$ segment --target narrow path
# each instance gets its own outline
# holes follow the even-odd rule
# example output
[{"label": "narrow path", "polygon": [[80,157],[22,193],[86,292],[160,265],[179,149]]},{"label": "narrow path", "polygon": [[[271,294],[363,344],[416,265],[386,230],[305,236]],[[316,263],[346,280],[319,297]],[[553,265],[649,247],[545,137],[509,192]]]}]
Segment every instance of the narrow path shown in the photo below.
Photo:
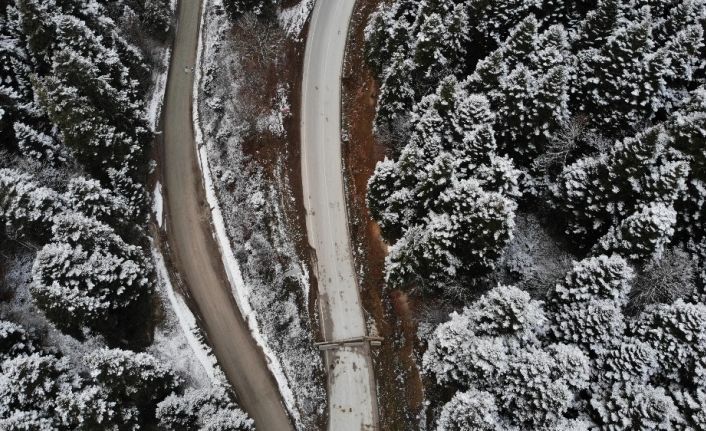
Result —
[{"label": "narrow path", "polygon": [[[309,244],[316,250],[317,279],[323,324],[324,337],[329,341],[363,337],[367,334],[350,246],[343,181],[341,149],[341,77],[349,23],[356,0],[317,0],[310,24],[303,73],[301,140],[302,176]],[[378,423],[375,385],[369,344],[365,343],[327,351],[329,395],[329,431],[353,431],[377,429]]]},{"label": "narrow path", "polygon": [[241,405],[255,421],[257,429],[263,431],[286,431],[292,428],[276,384],[267,367],[265,357],[252,338],[247,325],[240,314],[231,292],[210,223],[210,210],[207,204],[197,158],[192,118],[192,104],[193,74],[184,69],[195,65],[199,32],[201,0],[181,0],[179,4],[177,31],[172,56],[164,110],[164,133],[163,166],[168,228],[167,236],[175,262],[198,308],[198,313],[218,361],[235,390]]}]

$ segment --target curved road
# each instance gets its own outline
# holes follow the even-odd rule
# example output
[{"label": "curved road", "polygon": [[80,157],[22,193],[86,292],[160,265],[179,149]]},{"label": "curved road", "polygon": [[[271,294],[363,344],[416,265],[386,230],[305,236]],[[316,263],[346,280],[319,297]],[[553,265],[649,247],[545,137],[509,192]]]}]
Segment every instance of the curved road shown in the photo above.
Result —
[{"label": "curved road", "polygon": [[258,430],[267,431],[292,430],[290,422],[276,385],[267,367],[264,355],[252,338],[247,325],[240,314],[231,293],[210,223],[210,210],[207,204],[197,158],[192,118],[192,102],[193,74],[185,72],[185,66],[195,65],[199,32],[201,1],[197,0],[180,1],[176,38],[174,43],[164,110],[163,172],[168,219],[168,238],[174,260],[197,306],[204,327],[219,363],[235,389],[241,405],[255,421]]},{"label": "curved road", "polygon": [[[316,267],[324,336],[328,342],[366,336],[366,326],[362,310],[350,246],[343,181],[340,132],[341,126],[341,78],[349,23],[356,0],[318,0],[311,19],[304,63],[302,94],[301,153],[303,186],[309,244],[316,252]],[[327,351],[329,395],[329,431],[354,431],[378,429],[376,394],[369,343],[358,343]]]}]

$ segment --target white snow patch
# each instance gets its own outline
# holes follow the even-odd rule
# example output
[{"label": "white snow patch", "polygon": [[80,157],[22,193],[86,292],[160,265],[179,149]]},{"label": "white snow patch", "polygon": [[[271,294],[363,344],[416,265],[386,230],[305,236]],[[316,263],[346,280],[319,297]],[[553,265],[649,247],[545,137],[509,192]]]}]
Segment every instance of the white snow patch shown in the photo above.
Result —
[{"label": "white snow patch", "polygon": [[154,216],[159,227],[162,228],[163,222],[163,201],[162,188],[161,184],[157,181],[153,194],[153,208],[152,206]]},{"label": "white snow patch", "polygon": [[290,37],[298,37],[300,34],[307,20],[313,9],[315,3],[314,0],[301,0],[300,3],[292,7],[279,11],[278,18],[280,25]]},{"label": "white snow patch", "polygon": [[[203,30],[199,35],[193,94],[193,101],[192,108],[198,159],[206,193],[207,201],[210,206],[215,235],[231,289],[241,314],[247,322],[254,340],[263,351],[267,360],[267,364],[277,383],[287,409],[299,428],[300,418],[293,391],[277,357],[270,348],[260,329],[248,298],[250,292],[242,277],[239,265],[232,250],[225,226],[224,220],[211,175],[206,147],[204,142],[199,115],[198,102],[201,77],[201,67],[204,42],[203,37]],[[204,22],[208,2],[204,1],[202,7],[200,29],[206,28]],[[307,3],[313,0],[303,0]],[[208,43],[217,43],[209,40]]]},{"label": "white snow patch", "polygon": [[[177,369],[187,373],[196,387],[206,387],[212,384],[226,384],[226,379],[218,364],[211,348],[204,343],[202,334],[195,317],[182,297],[174,289],[164,262],[161,252],[152,244],[151,250],[157,276],[158,292],[165,310],[165,319],[168,325],[176,323],[181,330],[160,328],[156,333],[154,344],[150,349],[155,351],[155,354],[176,365]],[[183,347],[187,347],[186,352]]]}]

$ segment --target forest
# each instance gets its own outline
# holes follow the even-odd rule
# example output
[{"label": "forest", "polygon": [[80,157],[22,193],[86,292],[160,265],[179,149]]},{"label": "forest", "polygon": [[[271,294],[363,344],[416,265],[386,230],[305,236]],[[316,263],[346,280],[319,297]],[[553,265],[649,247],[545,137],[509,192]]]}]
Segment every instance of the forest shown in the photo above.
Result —
[{"label": "forest", "polygon": [[253,422],[236,404],[230,390],[221,385],[199,389],[173,369],[178,358],[159,359],[150,353],[156,350],[155,332],[160,318],[148,221],[152,197],[147,189],[148,176],[154,171],[153,144],[155,133],[145,100],[153,91],[153,75],[173,33],[174,5],[170,0],[9,0],[0,2],[0,316],[0,430],[120,430],[147,429],[182,430],[254,430]]},{"label": "forest", "polygon": [[706,222],[706,72],[704,38],[706,3],[702,0],[466,0],[395,0],[381,3],[366,27],[366,59],[379,81],[374,133],[387,147],[387,157],[378,164],[368,184],[367,204],[391,250],[384,264],[387,288],[403,290],[445,313],[443,318],[430,317],[419,324],[420,366],[426,377],[428,409],[420,427],[439,431],[472,430],[706,429]]}]

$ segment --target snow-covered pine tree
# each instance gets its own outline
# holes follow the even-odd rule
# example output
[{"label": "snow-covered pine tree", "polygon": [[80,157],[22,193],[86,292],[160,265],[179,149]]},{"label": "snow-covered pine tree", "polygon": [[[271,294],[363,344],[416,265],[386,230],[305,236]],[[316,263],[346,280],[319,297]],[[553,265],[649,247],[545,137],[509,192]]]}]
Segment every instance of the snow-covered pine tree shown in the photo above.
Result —
[{"label": "snow-covered pine tree", "polygon": [[[152,417],[158,404],[178,388],[180,380],[172,370],[153,356],[146,353],[136,353],[131,351],[118,349],[101,349],[93,352],[85,358],[86,365],[89,366],[91,378],[102,386],[109,395],[109,399],[116,401],[123,408],[135,407],[141,416],[147,418]],[[132,418],[137,424],[141,423],[140,417]]]},{"label": "snow-covered pine tree", "polygon": [[106,225],[76,213],[66,213],[56,218],[51,241],[38,252],[32,271],[33,279],[31,293],[38,306],[61,329],[76,333],[83,326],[112,338],[118,336],[127,319],[135,320],[135,316],[129,315],[151,291],[151,282],[149,278],[149,264],[139,248],[127,244]]},{"label": "snow-covered pine tree", "polygon": [[171,28],[172,22],[172,12],[168,0],[145,0],[143,10],[140,15],[140,19],[147,32],[160,40],[165,40]]},{"label": "snow-covered pine tree", "polygon": [[30,176],[14,169],[0,169],[0,218],[4,223],[7,234],[14,237],[44,240],[49,238],[53,222],[53,218],[63,210],[63,197],[51,189],[40,186],[31,180]]},{"label": "snow-covered pine tree", "polygon": [[666,78],[671,73],[667,51],[656,49],[652,36],[652,20],[648,13],[644,13],[641,19],[618,27],[602,46],[581,51],[578,55],[577,76],[576,111],[586,114],[592,127],[604,133],[615,136],[635,129],[643,123],[652,119],[656,111],[664,106],[666,95]]},{"label": "snow-covered pine tree", "polygon": [[130,223],[136,222],[135,209],[130,207],[125,197],[102,187],[98,181],[82,177],[75,177],[70,180],[65,194],[67,203],[72,210],[83,214],[89,218],[93,218],[100,222],[110,226],[125,238],[125,234],[131,230]]},{"label": "snow-covered pine tree", "polygon": [[689,175],[686,182],[686,192],[675,204],[678,213],[677,236],[684,241],[692,240],[697,242],[706,236],[706,181],[706,88],[701,86],[692,92],[682,108],[674,114],[666,126],[671,139],[671,145],[682,153],[689,165]]},{"label": "snow-covered pine tree", "polygon": [[396,53],[390,61],[390,65],[384,70],[379,89],[376,114],[374,121],[374,129],[377,132],[393,128],[394,124],[405,121],[416,101],[417,93],[414,83],[413,75],[416,69],[413,61],[402,54]]},{"label": "snow-covered pine tree", "polygon": [[626,429],[644,431],[663,429],[674,429],[674,424],[683,421],[682,417],[673,400],[662,387],[657,387],[647,384],[617,383],[610,388],[594,396],[590,401],[589,413],[597,425],[605,429]]},{"label": "snow-covered pine tree", "polygon": [[[71,390],[71,379],[66,372],[67,366],[66,362],[58,360],[52,356],[35,353],[30,355],[20,355],[4,361],[0,366],[0,400],[0,426],[3,419],[7,420],[23,412],[35,418],[29,423],[44,424],[45,428],[38,429],[50,429],[49,426],[57,425],[53,419],[57,396],[62,392]],[[35,429],[30,425],[29,429]]]},{"label": "snow-covered pine tree", "polygon": [[0,320],[0,362],[22,355],[34,353],[36,349],[32,340],[23,327],[17,324],[7,320]]},{"label": "snow-covered pine tree", "polygon": [[398,0],[390,4],[382,3],[370,18],[365,30],[365,48],[366,60],[373,69],[378,77],[382,77],[385,69],[391,59],[398,55],[407,57],[410,49],[412,28],[416,20],[418,10],[420,3],[414,0]]},{"label": "snow-covered pine tree", "polygon": [[271,16],[274,12],[279,3],[279,0],[224,0],[223,3],[225,8],[232,20],[236,20],[244,14],[247,13],[252,13],[255,15],[266,18]]},{"label": "snow-covered pine tree", "polygon": [[595,252],[608,254],[615,253],[619,254],[632,262],[640,263],[660,259],[665,247],[671,240],[674,233],[674,227],[676,223],[676,212],[673,208],[662,203],[655,203],[640,208],[632,215],[623,220],[617,227],[613,227],[598,243],[594,248]]},{"label": "snow-covered pine tree", "polygon": [[508,426],[502,419],[499,414],[495,398],[490,392],[471,390],[464,392],[457,392],[449,402],[443,406],[437,422],[436,431],[469,431],[473,430],[484,431],[496,431],[507,430]]},{"label": "snow-covered pine tree", "polygon": [[590,257],[578,262],[574,262],[573,268],[566,275],[563,281],[557,284],[549,294],[549,304],[555,307],[565,304],[584,302],[595,300],[609,300],[614,301],[619,305],[625,305],[631,286],[631,282],[634,278],[634,272],[625,259],[617,255],[601,255],[594,257]]},{"label": "snow-covered pine tree", "polygon": [[600,236],[642,207],[658,203],[670,206],[677,200],[684,189],[689,169],[688,164],[678,159],[669,149],[669,136],[661,126],[655,126],[639,134],[633,138],[627,138],[613,147],[608,155],[602,155],[581,159],[564,168],[553,190],[556,207],[564,212],[567,220],[566,232],[587,246]]},{"label": "snow-covered pine tree", "polygon": [[129,429],[135,426],[134,422],[130,419],[134,414],[130,406],[120,404],[115,400],[111,400],[108,394],[101,386],[92,385],[78,390],[60,392],[56,399],[57,428],[61,430],[90,431],[99,430],[112,430]]},{"label": "snow-covered pine tree", "polygon": [[469,45],[469,19],[464,5],[451,2],[423,2],[417,24],[415,42],[411,48],[411,57],[416,65],[416,70],[430,83],[435,84],[443,77],[452,74],[461,72],[465,65],[466,50]]},{"label": "snow-covered pine tree", "polygon": [[694,304],[678,300],[672,304],[659,304],[650,307],[631,323],[629,330],[630,334],[653,347],[657,352],[661,376],[676,383],[681,383],[691,386],[696,379],[693,373],[698,360],[706,355],[706,305],[699,303]]},{"label": "snow-covered pine tree", "polygon": [[196,429],[215,431],[254,431],[253,421],[232,401],[228,393],[224,388],[217,386],[211,389],[193,390],[186,392],[183,396],[171,395],[159,404],[156,413],[160,427],[166,431],[188,431]]},{"label": "snow-covered pine tree", "polygon": [[452,179],[451,184],[438,198],[427,217],[413,229],[408,229],[404,236],[393,247],[386,261],[386,278],[389,284],[395,286],[403,286],[410,282],[429,281],[433,283],[441,283],[465,273],[483,274],[492,269],[496,260],[511,237],[514,224],[514,215],[515,203],[499,193],[484,191],[476,180],[466,180],[458,181]]}]

